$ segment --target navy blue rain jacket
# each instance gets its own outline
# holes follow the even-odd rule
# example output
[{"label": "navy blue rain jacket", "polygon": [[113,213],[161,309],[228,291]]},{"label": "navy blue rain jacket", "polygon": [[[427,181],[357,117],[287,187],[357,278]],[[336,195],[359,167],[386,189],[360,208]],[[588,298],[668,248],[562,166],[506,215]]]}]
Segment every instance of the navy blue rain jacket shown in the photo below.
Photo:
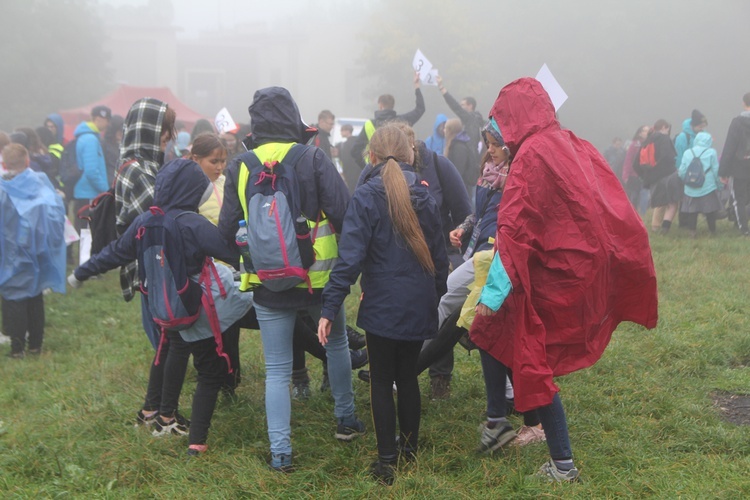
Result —
[{"label": "navy blue rain jacket", "polygon": [[381,173],[382,165],[375,166],[355,193],[345,215],[339,247],[339,258],[323,292],[322,317],[333,320],[353,284],[362,273],[361,287],[363,294],[356,325],[367,332],[390,339],[419,341],[434,337],[438,327],[437,307],[441,296],[445,293],[448,270],[448,261],[440,221],[438,206],[425,186],[421,184],[409,164],[400,164],[410,187],[411,199],[437,272],[432,276],[424,270],[401,236],[396,233],[388,212],[386,195]]},{"label": "navy blue rain jacket", "polygon": [[[236,247],[229,246],[222,239],[217,228],[203,216],[196,213],[202,197],[211,183],[196,162],[185,159],[176,159],[165,165],[157,174],[155,183],[154,204],[170,215],[176,216],[184,212],[190,212],[179,217],[184,246],[185,258],[188,276],[199,274],[206,256],[214,257],[223,261],[236,261],[239,257]],[[121,237],[110,244],[74,271],[75,277],[81,281],[128,263],[137,258],[136,234],[149,212],[138,216]]]},{"label": "navy blue rain jacket", "polygon": [[476,191],[476,224],[478,225],[479,233],[476,245],[474,249],[474,253],[478,251],[491,249],[494,245],[488,241],[490,237],[494,238],[497,230],[497,218],[498,206],[502,197],[502,192],[482,186],[477,186]]}]

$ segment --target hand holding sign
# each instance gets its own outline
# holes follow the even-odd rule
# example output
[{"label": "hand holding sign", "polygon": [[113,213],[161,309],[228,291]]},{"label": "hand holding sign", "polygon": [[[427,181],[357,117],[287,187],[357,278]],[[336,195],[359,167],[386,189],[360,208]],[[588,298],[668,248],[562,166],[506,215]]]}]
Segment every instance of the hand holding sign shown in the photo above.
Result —
[{"label": "hand holding sign", "polygon": [[423,54],[418,48],[413,59],[413,68],[419,74],[419,79],[423,84],[436,86],[437,70],[433,68],[432,64]]}]

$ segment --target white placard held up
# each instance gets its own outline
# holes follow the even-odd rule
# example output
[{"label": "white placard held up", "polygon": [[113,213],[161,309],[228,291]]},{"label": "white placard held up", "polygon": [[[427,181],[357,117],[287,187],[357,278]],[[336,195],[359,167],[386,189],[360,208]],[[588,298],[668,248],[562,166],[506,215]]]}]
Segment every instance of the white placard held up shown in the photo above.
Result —
[{"label": "white placard held up", "polygon": [[413,67],[415,71],[419,72],[419,76],[422,83],[425,83],[429,76],[430,72],[433,68],[431,63],[423,54],[418,48],[413,59]]},{"label": "white placard held up", "polygon": [[438,85],[437,81],[438,71],[436,68],[432,68],[428,74],[426,79],[422,80],[422,83],[426,85],[436,86]]},{"label": "white placard held up", "polygon": [[231,116],[226,107],[223,107],[217,114],[215,118],[215,127],[219,134],[230,132],[235,132],[238,128]]},{"label": "white placard held up", "polygon": [[550,97],[556,111],[560,110],[559,109],[568,98],[568,96],[562,88],[549,69],[546,63],[545,63],[536,75],[536,79],[540,82]]}]

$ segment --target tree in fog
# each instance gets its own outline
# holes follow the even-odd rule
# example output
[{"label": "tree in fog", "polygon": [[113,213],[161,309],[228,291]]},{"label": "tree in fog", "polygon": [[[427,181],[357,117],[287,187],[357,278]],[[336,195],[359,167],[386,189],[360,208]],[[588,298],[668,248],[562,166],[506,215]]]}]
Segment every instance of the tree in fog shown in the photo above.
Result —
[{"label": "tree in fog", "polygon": [[95,2],[86,0],[4,0],[0,20],[0,44],[3,48],[3,69],[0,74],[0,129],[9,130],[18,125],[40,125],[47,114],[69,107],[73,107],[97,98],[111,90],[110,73],[107,67],[107,57],[101,46],[106,36],[99,18]]}]

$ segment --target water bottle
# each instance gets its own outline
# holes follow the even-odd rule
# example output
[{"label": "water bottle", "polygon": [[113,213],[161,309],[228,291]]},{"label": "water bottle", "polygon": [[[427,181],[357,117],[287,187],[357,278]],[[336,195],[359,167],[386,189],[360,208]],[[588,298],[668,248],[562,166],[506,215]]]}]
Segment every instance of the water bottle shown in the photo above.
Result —
[{"label": "water bottle", "polygon": [[250,250],[249,252],[248,237],[247,222],[244,220],[240,220],[239,224],[239,228],[236,234],[236,238],[235,240],[243,260],[243,263],[246,269],[250,268],[252,264]]}]

